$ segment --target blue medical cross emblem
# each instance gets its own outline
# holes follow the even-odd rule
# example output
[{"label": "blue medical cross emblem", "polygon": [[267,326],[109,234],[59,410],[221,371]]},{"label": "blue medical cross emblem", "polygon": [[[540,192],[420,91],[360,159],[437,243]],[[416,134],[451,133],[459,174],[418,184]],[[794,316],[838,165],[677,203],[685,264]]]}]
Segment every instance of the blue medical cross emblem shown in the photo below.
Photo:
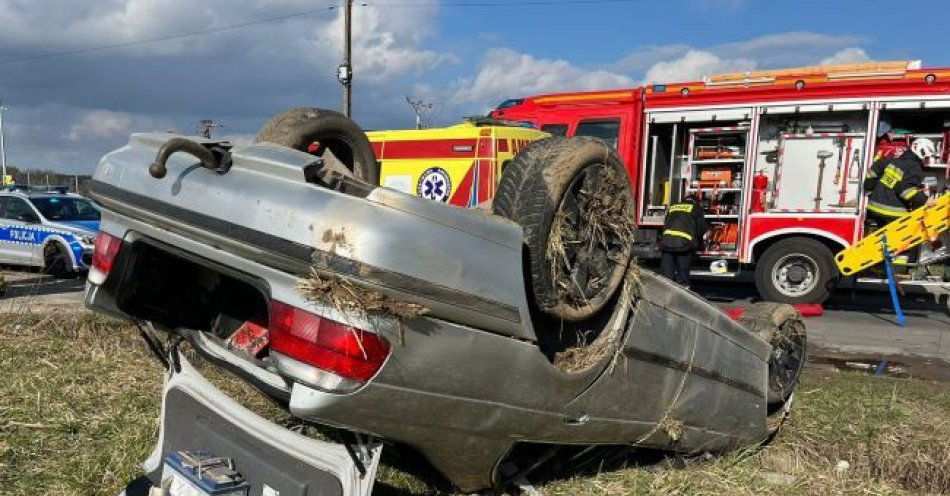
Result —
[{"label": "blue medical cross emblem", "polygon": [[420,177],[417,187],[417,194],[422,197],[431,200],[444,202],[448,201],[451,191],[451,181],[447,172],[443,169],[439,167],[434,167],[426,170]]}]

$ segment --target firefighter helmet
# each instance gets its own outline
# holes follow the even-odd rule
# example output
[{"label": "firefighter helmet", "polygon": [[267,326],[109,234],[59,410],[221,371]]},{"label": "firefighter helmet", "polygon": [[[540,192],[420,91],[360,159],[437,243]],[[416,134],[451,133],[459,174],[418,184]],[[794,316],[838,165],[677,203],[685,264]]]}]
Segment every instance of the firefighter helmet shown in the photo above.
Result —
[{"label": "firefighter helmet", "polygon": [[928,158],[932,158],[936,156],[936,147],[933,141],[927,138],[920,138],[913,141],[911,148],[912,152],[925,162]]}]

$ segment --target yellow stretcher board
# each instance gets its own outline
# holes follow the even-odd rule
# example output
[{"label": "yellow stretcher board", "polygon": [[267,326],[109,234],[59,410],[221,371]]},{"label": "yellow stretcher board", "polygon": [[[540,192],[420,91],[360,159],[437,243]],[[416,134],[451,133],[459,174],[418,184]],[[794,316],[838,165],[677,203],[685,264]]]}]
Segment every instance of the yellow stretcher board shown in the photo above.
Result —
[{"label": "yellow stretcher board", "polygon": [[854,274],[883,261],[882,238],[886,234],[889,250],[893,256],[899,254],[921,243],[934,241],[940,233],[950,229],[950,194],[944,194],[933,206],[920,208],[888,224],[862,239],[850,247],[838,253],[834,259],[841,273],[846,276]]}]

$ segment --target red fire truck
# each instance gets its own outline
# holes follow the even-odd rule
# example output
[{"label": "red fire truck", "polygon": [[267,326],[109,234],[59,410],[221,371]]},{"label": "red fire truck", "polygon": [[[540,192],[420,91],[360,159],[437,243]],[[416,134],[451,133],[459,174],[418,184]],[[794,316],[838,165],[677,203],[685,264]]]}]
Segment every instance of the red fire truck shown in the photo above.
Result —
[{"label": "red fire truck", "polygon": [[[919,62],[893,61],[714,75],[697,82],[649,85],[632,89],[543,95],[506,101],[490,114],[495,118],[529,122],[550,134],[598,136],[614,144],[628,165],[634,191],[638,193],[636,254],[642,258],[657,258],[657,240],[667,206],[689,194],[701,197],[712,228],[695,273],[721,277],[735,277],[744,270],[753,269],[757,288],[764,299],[796,303],[822,302],[840,279],[832,255],[863,237],[866,198],[862,191],[863,175],[878,154],[901,153],[913,138],[927,137],[937,142],[941,159],[926,165],[924,184],[932,197],[946,192],[950,130],[950,68],[922,69]],[[935,289],[936,294],[947,290],[949,270],[944,262],[938,270],[914,271],[903,284]],[[942,253],[922,253],[920,257],[947,255]],[[856,282],[881,281],[866,277]]]}]

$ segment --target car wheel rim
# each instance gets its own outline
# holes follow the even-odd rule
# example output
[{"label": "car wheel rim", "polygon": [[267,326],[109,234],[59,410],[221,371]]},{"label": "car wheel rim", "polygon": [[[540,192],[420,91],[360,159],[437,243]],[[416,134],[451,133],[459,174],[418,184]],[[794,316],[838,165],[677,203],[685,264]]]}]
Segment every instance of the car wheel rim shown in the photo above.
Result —
[{"label": "car wheel rim", "polygon": [[[594,220],[602,206],[604,184],[609,182],[601,177],[610,170],[605,164],[592,164],[581,170],[567,187],[556,212],[547,250],[547,256],[552,266],[551,276],[559,299],[565,300],[573,306],[582,306],[601,297],[624,258],[623,233],[611,226]],[[615,198],[620,190],[612,180],[607,186],[610,191],[605,193]]]},{"label": "car wheel rim", "polygon": [[805,341],[803,327],[800,321],[794,321],[785,322],[782,327],[776,330],[775,337],[771,340],[772,352],[769,359],[769,389],[784,398],[791,388],[798,380],[805,358]]},{"label": "car wheel rim", "polygon": [[813,258],[804,254],[791,254],[783,256],[772,268],[772,279],[773,285],[782,295],[790,297],[798,297],[808,294],[817,287],[820,276],[820,271],[817,261]]}]

